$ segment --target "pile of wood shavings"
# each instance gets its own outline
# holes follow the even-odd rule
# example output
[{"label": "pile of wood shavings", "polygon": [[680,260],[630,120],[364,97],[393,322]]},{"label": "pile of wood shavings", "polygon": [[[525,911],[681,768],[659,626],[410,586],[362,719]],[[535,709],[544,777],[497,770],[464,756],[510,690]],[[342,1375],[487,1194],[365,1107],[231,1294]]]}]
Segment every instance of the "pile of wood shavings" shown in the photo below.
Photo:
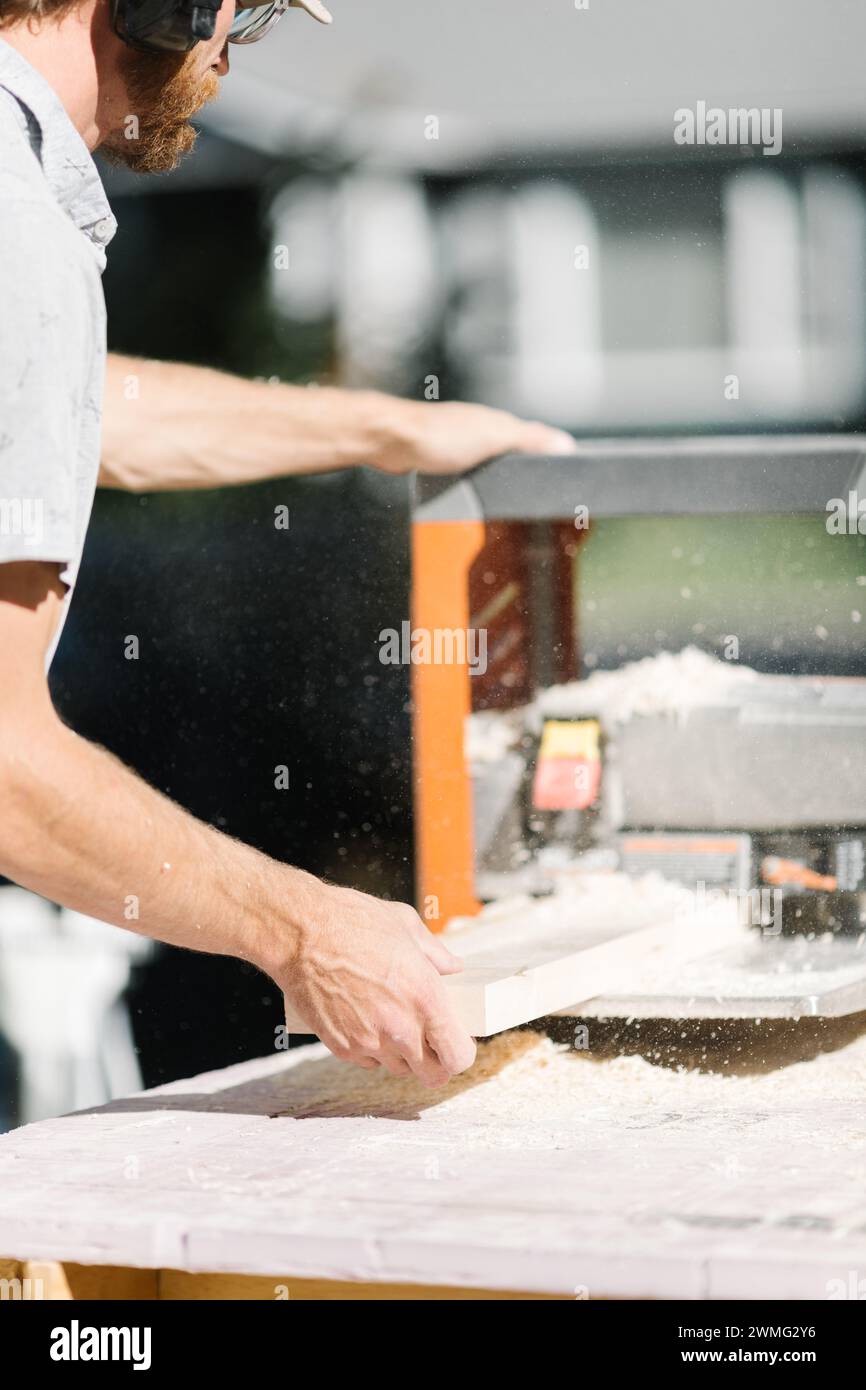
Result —
[{"label": "pile of wood shavings", "polygon": [[843,1045],[786,1066],[784,1056],[767,1056],[763,1069],[747,1075],[656,1065],[639,1055],[594,1056],[530,1031],[513,1031],[479,1044],[478,1059],[472,1069],[437,1091],[429,1091],[413,1078],[395,1078],[381,1071],[364,1071],[322,1055],[288,1069],[280,1079],[281,1105],[278,1114],[300,1118],[330,1115],[417,1119],[435,1115],[436,1120],[484,1120],[485,1125],[518,1126],[524,1134],[553,1127],[573,1131],[591,1111],[640,1108],[785,1109],[808,1099],[866,1103],[866,1025],[861,1018],[854,1036]]}]

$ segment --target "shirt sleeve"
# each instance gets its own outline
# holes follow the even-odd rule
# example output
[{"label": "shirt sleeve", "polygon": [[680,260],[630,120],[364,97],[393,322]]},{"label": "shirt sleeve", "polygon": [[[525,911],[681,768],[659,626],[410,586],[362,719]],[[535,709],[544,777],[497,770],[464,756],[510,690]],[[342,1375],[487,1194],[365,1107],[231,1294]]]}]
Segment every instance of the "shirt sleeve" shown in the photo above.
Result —
[{"label": "shirt sleeve", "polygon": [[86,304],[71,260],[69,236],[60,212],[25,193],[19,197],[7,188],[0,197],[0,563],[15,560],[46,560],[68,563],[77,555],[76,486],[81,413],[84,399],[83,379],[87,357]]}]

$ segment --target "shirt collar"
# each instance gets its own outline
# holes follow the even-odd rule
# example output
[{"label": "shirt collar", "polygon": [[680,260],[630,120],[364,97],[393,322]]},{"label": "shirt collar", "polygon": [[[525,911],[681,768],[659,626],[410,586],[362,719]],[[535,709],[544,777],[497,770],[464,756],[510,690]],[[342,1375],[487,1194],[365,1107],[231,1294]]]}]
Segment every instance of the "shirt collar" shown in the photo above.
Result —
[{"label": "shirt collar", "polygon": [[0,86],[9,92],[23,110],[32,144],[50,189],[59,204],[75,224],[93,244],[104,267],[105,248],[116,232],[117,226],[91,154],[52,87],[10,44],[0,38]]}]

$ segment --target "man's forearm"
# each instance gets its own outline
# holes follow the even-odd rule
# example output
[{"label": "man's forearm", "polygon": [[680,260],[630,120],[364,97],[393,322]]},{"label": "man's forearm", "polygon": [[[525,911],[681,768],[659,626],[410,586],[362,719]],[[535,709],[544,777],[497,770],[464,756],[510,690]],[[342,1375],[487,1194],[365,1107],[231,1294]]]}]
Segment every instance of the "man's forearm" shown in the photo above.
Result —
[{"label": "man's forearm", "polygon": [[91,744],[50,716],[28,731],[18,725],[15,752],[0,752],[0,784],[3,796],[3,833],[0,839],[0,872],[45,897],[105,921],[172,944],[247,959],[272,975],[286,971],[300,942],[301,924],[312,920],[318,881],[308,874],[287,867],[201,823],[152,788],[103,749]]},{"label": "man's forearm", "polygon": [[411,405],[377,393],[251,381],[207,368],[110,355],[107,363],[100,485],[134,491],[212,488],[294,474],[308,474],[373,462],[383,449],[398,442],[401,411]]},{"label": "man's forearm", "polygon": [[212,488],[282,476],[322,472],[361,464],[396,475],[412,471],[445,474],[461,473],[498,454],[516,451],[540,454],[572,453],[576,446],[570,435],[539,423],[523,421],[505,411],[457,401],[405,400],[378,392],[255,382],[206,368],[111,355],[108,362],[104,410],[101,485],[135,491]]}]

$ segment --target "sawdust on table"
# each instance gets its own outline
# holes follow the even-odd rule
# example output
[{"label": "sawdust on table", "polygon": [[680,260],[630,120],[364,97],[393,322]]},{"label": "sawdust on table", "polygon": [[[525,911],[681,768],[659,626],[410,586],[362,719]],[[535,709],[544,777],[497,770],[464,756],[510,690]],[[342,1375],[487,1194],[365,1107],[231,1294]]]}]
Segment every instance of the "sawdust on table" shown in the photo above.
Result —
[{"label": "sawdust on table", "polygon": [[[608,1035],[597,1020],[585,1020],[590,1048],[594,1046],[593,1029],[598,1031],[599,1052],[583,1050],[531,1030],[513,1030],[479,1044],[475,1066],[438,1091],[430,1091],[413,1078],[395,1078],[382,1071],[365,1071],[328,1057],[293,1066],[282,1076],[279,1114],[298,1118],[334,1115],[416,1119],[432,1109],[441,1118],[483,1117],[486,1123],[520,1124],[525,1130],[555,1120],[557,1128],[567,1128],[593,1110],[656,1108],[786,1109],[810,1098],[851,1102],[863,1108],[866,1128],[866,1014],[832,1023],[809,1021],[803,1037],[793,1024],[764,1033],[752,1026],[714,1022],[715,1039],[679,1039],[681,1059],[647,1030],[643,1046],[635,1036]],[[737,1067],[736,1058],[745,1049],[748,1071]],[[581,1021],[568,1019],[572,1035]]]}]

